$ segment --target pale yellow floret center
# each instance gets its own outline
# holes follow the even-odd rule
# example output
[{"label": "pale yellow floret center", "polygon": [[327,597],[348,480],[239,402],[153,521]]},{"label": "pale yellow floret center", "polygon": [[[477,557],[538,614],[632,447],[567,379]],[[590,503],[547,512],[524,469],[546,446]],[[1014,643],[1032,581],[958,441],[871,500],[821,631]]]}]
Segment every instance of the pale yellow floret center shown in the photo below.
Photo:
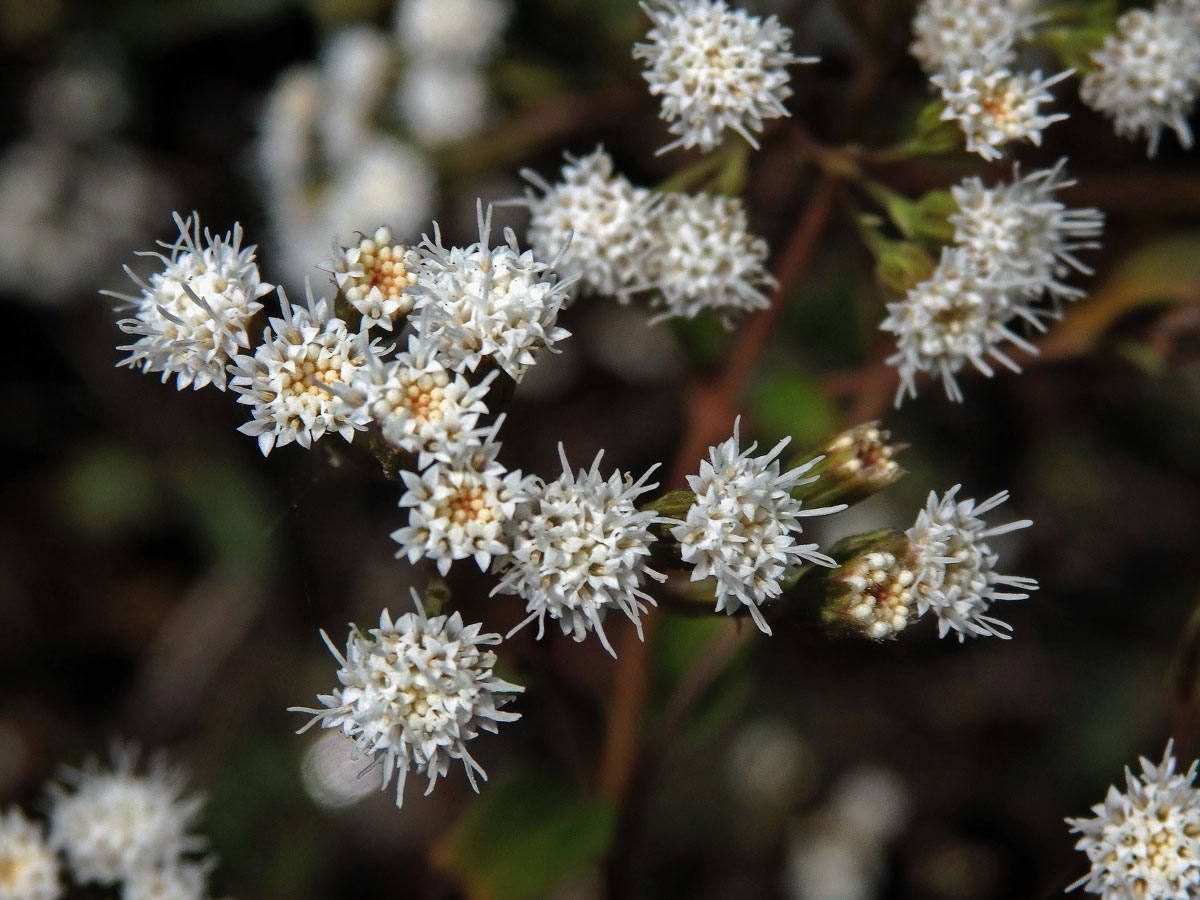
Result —
[{"label": "pale yellow floret center", "polygon": [[28,866],[28,860],[12,853],[0,854],[0,884],[8,888],[10,892],[15,892],[16,888],[21,884],[25,870]]},{"label": "pale yellow floret center", "polygon": [[456,525],[464,525],[471,521],[483,524],[490,523],[495,517],[489,501],[488,491],[481,485],[463,486],[444,501],[444,516]]},{"label": "pale yellow floret center", "polygon": [[404,263],[406,248],[401,245],[390,246],[386,245],[372,251],[370,246],[364,245],[359,258],[364,273],[359,282],[368,290],[373,287],[379,289],[387,300],[399,300],[404,291],[416,282],[416,273],[408,270]]}]

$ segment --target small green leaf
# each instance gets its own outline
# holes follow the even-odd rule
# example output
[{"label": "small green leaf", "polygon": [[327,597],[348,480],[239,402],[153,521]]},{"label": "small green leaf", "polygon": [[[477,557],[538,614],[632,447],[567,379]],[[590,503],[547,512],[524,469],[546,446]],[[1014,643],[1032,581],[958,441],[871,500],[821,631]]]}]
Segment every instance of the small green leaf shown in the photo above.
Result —
[{"label": "small green leaf", "polygon": [[612,804],[582,796],[564,782],[542,773],[521,773],[485,789],[432,851],[435,864],[459,879],[469,900],[536,900],[583,869],[599,861],[611,843],[616,817]]},{"label": "small green leaf", "polygon": [[793,370],[768,377],[758,384],[751,395],[755,421],[764,433],[775,437],[790,436],[798,447],[818,442],[837,429],[837,413],[831,400],[824,394],[816,380],[806,373]]}]

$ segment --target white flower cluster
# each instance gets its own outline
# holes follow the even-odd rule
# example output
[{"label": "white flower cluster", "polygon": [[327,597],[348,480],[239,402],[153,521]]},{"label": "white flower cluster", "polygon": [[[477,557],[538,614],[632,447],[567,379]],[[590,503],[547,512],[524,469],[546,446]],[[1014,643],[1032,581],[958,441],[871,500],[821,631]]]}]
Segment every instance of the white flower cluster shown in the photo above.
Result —
[{"label": "white flower cluster", "polygon": [[1033,525],[1031,520],[1021,520],[989,528],[980,517],[1008,499],[1008,492],[1000,492],[977,506],[974,500],[955,500],[961,485],[956,485],[940,497],[932,491],[914,525],[906,532],[918,572],[914,589],[919,617],[932,610],[938,621],[939,636],[944,637],[953,630],[961,643],[967,636],[987,636],[1008,637],[1004,630],[1011,630],[1010,626],[988,614],[994,600],[1026,599],[1038,586],[1036,580],[1026,577],[1000,574],[995,568],[999,558],[986,543],[987,539]]},{"label": "white flower cluster", "polygon": [[724,0],[657,0],[640,4],[653,24],[645,43],[636,44],[632,55],[646,64],[644,75],[652,95],[661,97],[661,118],[669,123],[669,131],[678,137],[658,151],[696,147],[707,152],[720,144],[727,130],[736,132],[757,149],[754,134],[762,131],[764,120],[789,115],[783,103],[791,95],[789,65],[818,62],[816,58],[797,58],[790,50],[791,32],[773,16],[763,19],[727,6]]},{"label": "white flower cluster", "polygon": [[346,248],[336,247],[334,257],[323,266],[333,274],[339,291],[361,316],[363,328],[380,327],[390,332],[397,318],[405,316],[412,310],[413,302],[410,289],[416,282],[420,256],[416,250],[395,242],[390,228],[381,225],[370,237],[363,236],[356,245]]},{"label": "white flower cluster", "polygon": [[739,449],[739,419],[731,438],[709,450],[709,460],[701,462],[699,474],[687,478],[696,500],[686,513],[686,520],[670,530],[679,543],[682,559],[693,566],[691,580],[715,579],[716,610],[732,615],[745,605],[761,632],[772,633],[759,607],[782,594],[787,579],[796,573],[804,562],[833,567],[835,561],[819,552],[817,543],[799,544],[800,517],[823,515],[845,509],[845,505],[807,509],[791,494],[796,487],[816,479],[803,476],[821,457],[781,474],[778,457],[790,439],[784,439],[765,455],[753,457],[757,444]]},{"label": "white flower cluster", "polygon": [[[102,768],[95,759],[88,760],[82,770],[66,770],[62,784],[50,785],[49,846],[63,854],[69,871],[76,884],[122,885],[122,900],[204,900],[208,895],[207,879],[214,860],[194,857],[206,847],[205,839],[190,833],[198,820],[204,801],[200,795],[183,795],[184,778],[181,772],[168,766],[163,755],[153,757],[147,774],[137,774],[139,752],[130,746],[114,747],[112,770]],[[48,893],[13,894],[13,898],[54,898],[60,894],[50,891],[50,876],[44,871],[36,875]],[[5,841],[0,840],[0,859],[4,854]],[[25,877],[34,878],[37,870],[30,869]],[[48,861],[37,863],[31,858],[30,865],[49,865]]]},{"label": "white flower cluster", "polygon": [[1148,139],[1147,154],[1156,155],[1163,127],[1172,129],[1183,148],[1191,148],[1194,139],[1188,121],[1200,89],[1200,5],[1179,0],[1175,3],[1163,2],[1150,9],[1130,9],[1117,20],[1117,33],[1107,37],[1102,47],[1091,54],[1094,66],[1083,79],[1079,94],[1087,105],[1113,119],[1118,136],[1135,139],[1143,136]]},{"label": "white flower cluster", "polygon": [[541,192],[540,197],[531,191],[520,202],[531,210],[529,242],[543,254],[563,245],[565,238],[572,237],[563,259],[563,270],[578,274],[585,288],[595,293],[614,294],[624,302],[634,295],[648,294],[652,305],[662,310],[657,319],[694,316],[710,310],[728,327],[738,315],[768,307],[763,290],[775,284],[766,269],[767,242],[751,233],[741,199],[704,194],[654,193],[632,186],[624,176],[613,174],[613,161],[601,147],[591,154],[579,160],[568,157],[560,182],[550,185],[531,172],[523,173]]},{"label": "white flower cluster", "polygon": [[159,243],[170,255],[149,251],[138,255],[160,258],[164,269],[151,275],[147,284],[125,266],[125,271],[142,290],[141,297],[108,292],[103,293],[126,302],[135,315],[117,323],[124,333],[138,336],[134,344],[117,348],[131,354],[118,365],[140,366],[143,372],[161,372],[163,382],[174,374],[177,389],[199,388],[211,383],[224,391],[227,365],[237,352],[251,347],[247,327],[252,316],[263,308],[259,299],[274,287],[261,281],[255,259],[255,246],[241,248],[242,232],[238,224],[222,238],[201,231],[198,215],[184,220],[175,213],[179,236],[172,244]]},{"label": "white flower cluster", "polygon": [[[1062,160],[1055,167],[1036,171],[1023,177],[1015,171],[1013,181],[987,189],[978,177],[967,178],[952,191],[958,209],[949,218],[955,229],[955,245],[944,248],[934,275],[912,288],[903,300],[888,304],[888,314],[879,327],[897,336],[897,352],[887,361],[898,368],[902,380],[895,399],[898,406],[907,395],[917,396],[915,376],[919,371],[940,378],[950,399],[961,402],[963,395],[955,377],[968,363],[988,377],[993,373],[989,358],[1016,372],[1021,368],[1001,348],[1006,342],[1035,355],[1037,349],[1013,329],[1018,321],[1043,331],[1045,319],[1055,316],[1060,300],[1078,298],[1084,293],[1062,281],[1072,269],[1087,274],[1091,271],[1075,257],[1075,251],[1094,247],[1103,227],[1103,215],[1093,208],[1069,209],[1054,197],[1057,190],[1075,183],[1064,178]],[[1037,305],[1045,294],[1051,299],[1050,309]]]},{"label": "white flower cluster", "polygon": [[489,97],[487,85],[482,68],[500,47],[503,31],[512,10],[507,0],[404,0],[396,6],[395,34],[406,59],[398,90],[399,107],[405,123],[421,143],[434,145],[467,137],[478,129],[486,119]]},{"label": "white flower cluster", "polygon": [[1140,777],[1126,768],[1126,791],[1110,786],[1104,801],[1092,807],[1092,818],[1067,818],[1072,833],[1081,834],[1075,846],[1086,854],[1092,864],[1089,872],[1066,889],[1070,891],[1080,887],[1107,900],[1132,900],[1136,898],[1177,898],[1187,900],[1200,895],[1200,792],[1194,785],[1199,763],[1193,762],[1185,774],[1177,774],[1172,742],[1168,742],[1162,761],[1156,765],[1142,756]]},{"label": "white flower cluster", "polygon": [[1043,79],[1041,71],[1021,72],[1013,70],[1018,45],[1032,37],[1039,18],[1030,11],[1028,0],[1004,0],[995,3],[984,0],[923,0],[913,20],[914,39],[910,49],[940,92],[945,106],[941,119],[956,121],[962,130],[968,151],[979,153],[985,159],[999,159],[1008,143],[1026,139],[1040,146],[1042,131],[1055,122],[1067,118],[1067,114],[1044,114],[1040,108],[1055,99],[1048,89],[1071,74],[1068,70]]},{"label": "white flower cluster", "polygon": [[908,545],[898,542],[896,546],[880,547],[862,554],[842,565],[830,578],[837,589],[834,603],[827,607],[826,618],[840,625],[843,629],[873,640],[894,639],[917,615],[916,583],[917,579],[916,561]]},{"label": "white flower cluster", "polygon": [[616,657],[601,624],[608,610],[623,611],[641,634],[640,614],[655,601],[640,588],[646,575],[661,582],[666,577],[646,565],[654,538],[650,525],[672,521],[637,509],[635,499],[658,485],[646,483],[653,468],[636,481],[618,471],[605,479],[598,470],[603,450],[595,458],[590,469],[573,476],[561,443],[562,476],[548,483],[537,480],[528,485],[518,513],[508,521],[509,554],[503,558],[503,576],[492,593],[514,593],[526,601],[529,615],[512,633],[537,619],[540,639],[547,615],[559,621],[563,633],[581,642],[593,629],[607,651]]},{"label": "white flower cluster", "polygon": [[27,819],[20,809],[11,808],[0,817],[0,900],[58,900],[65,892],[60,880],[58,858],[47,843],[40,825]]},{"label": "white flower cluster", "polygon": [[385,789],[394,772],[397,776],[396,805],[401,807],[408,770],[428,776],[427,795],[439,777],[446,776],[451,760],[461,759],[471,786],[478,791],[475,773],[486,779],[485,771],[472,757],[465,745],[482,731],[495,732],[497,723],[517,720],[521,715],[501,709],[524,689],[494,676],[495,654],[489,647],[500,644],[500,635],[483,633],[481,624],[464,625],[459,613],[429,618],[414,592],[417,611],[392,620],[387,610],[382,611],[378,628],[363,630],[351,625],[344,657],[322,631],[322,637],[341,667],[337,675],[341,686],[318,698],[324,709],[291,708],[314,716],[301,732],[320,721],[322,728],[338,728],[355,742],[356,752],[383,767]]}]

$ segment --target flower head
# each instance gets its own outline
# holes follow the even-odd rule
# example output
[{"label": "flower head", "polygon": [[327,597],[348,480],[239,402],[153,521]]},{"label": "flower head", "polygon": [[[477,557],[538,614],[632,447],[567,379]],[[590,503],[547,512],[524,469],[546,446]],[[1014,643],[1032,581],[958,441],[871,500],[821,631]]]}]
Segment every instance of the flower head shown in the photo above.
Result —
[{"label": "flower head", "polygon": [[327,433],[336,432],[349,442],[355,431],[364,429],[370,420],[365,411],[343,401],[334,391],[351,383],[365,359],[364,351],[341,319],[330,316],[326,300],[315,300],[309,287],[307,307],[289,304],[281,289],[282,318],[273,318],[253,356],[238,356],[231,387],[241,395],[238,402],[252,406],[252,419],[238,429],[247,435],[256,436],[263,454],[294,441],[306,448]]},{"label": "flower head", "polygon": [[822,610],[823,619],[841,631],[875,640],[894,639],[917,615],[915,584],[917,577],[917,558],[904,535],[890,533],[880,537],[852,556],[828,575],[828,599]]},{"label": "flower head", "polygon": [[1065,113],[1046,115],[1039,111],[1041,104],[1053,102],[1054,97],[1047,89],[1070,75],[1069,70],[1044,79],[1039,70],[1032,73],[1015,73],[997,62],[994,50],[990,51],[976,64],[942,71],[932,77],[931,82],[940,89],[945,108],[941,119],[957,121],[964,135],[967,150],[978,153],[986,160],[1000,159],[1004,146],[1014,141],[1027,139],[1040,147],[1042,131],[1053,123],[1068,118]]},{"label": "flower head", "polygon": [[955,228],[954,241],[961,246],[966,246],[992,276],[1001,279],[1021,278],[1021,292],[1034,298],[1047,290],[1054,298],[1076,299],[1084,292],[1062,282],[1072,270],[1091,275],[1091,270],[1074,255],[1076,250],[1099,247],[1095,239],[1102,234],[1104,218],[1100,211],[1092,208],[1070,209],[1054,198],[1056,190],[1075,184],[1064,175],[1065,159],[1052,168],[1039,170],[1022,177],[1015,170],[1013,182],[986,188],[977,176],[969,177],[951,190],[959,211],[950,215],[949,221]]},{"label": "flower head", "polygon": [[940,497],[932,491],[914,526],[905,532],[915,553],[919,573],[915,589],[918,616],[932,610],[938,621],[940,638],[954,630],[960,642],[967,636],[994,636],[1007,638],[1011,626],[987,614],[994,600],[1026,599],[1038,586],[1033,578],[1000,574],[995,568],[999,558],[986,543],[986,539],[1033,525],[1031,520],[1020,520],[991,528],[979,517],[1009,499],[1006,491],[997,494],[977,506],[974,500],[955,500],[961,485],[956,485]]},{"label": "flower head", "polygon": [[1038,19],[1030,12],[1028,0],[922,0],[912,22],[914,39],[909,50],[930,76],[942,70],[968,67],[990,50],[999,64],[1009,65],[1015,57],[1013,46],[1018,42],[1029,38]]},{"label": "flower head", "polygon": [[482,731],[495,732],[497,723],[517,720],[521,715],[500,709],[524,689],[494,676],[495,653],[487,648],[501,643],[500,635],[481,633],[481,624],[464,625],[459,613],[428,618],[414,592],[417,611],[392,620],[387,610],[382,611],[378,628],[364,630],[351,625],[344,657],[322,631],[322,637],[341,667],[337,675],[341,686],[318,698],[324,709],[291,708],[314,716],[301,733],[319,721],[324,728],[338,728],[355,742],[356,752],[383,766],[385,789],[394,771],[397,775],[396,804],[401,806],[407,774],[410,769],[428,777],[427,795],[439,777],[447,774],[451,759],[461,759],[472,787],[478,790],[474,773],[487,777],[465,746]]},{"label": "flower head", "polygon": [[768,302],[762,290],[775,284],[764,265],[768,251],[766,242],[749,231],[745,210],[739,198],[673,193],[665,196],[656,208],[650,224],[653,243],[645,262],[643,280],[627,291],[650,290],[654,292],[652,303],[663,308],[658,320],[673,317],[693,317],[705,310],[712,312],[728,326],[738,315],[767,308]]},{"label": "flower head", "polygon": [[592,153],[579,159],[567,155],[560,182],[551,185],[530,170],[523,170],[522,176],[541,192],[541,197],[529,189],[521,203],[529,208],[531,215],[528,237],[536,258],[551,258],[570,243],[558,268],[564,276],[579,275],[582,288],[604,295],[612,295],[640,280],[652,242],[647,224],[655,199],[649,190],[633,186],[624,176],[614,173],[613,161],[601,147]]},{"label": "flower head", "polygon": [[424,239],[422,247],[424,258],[415,292],[415,309],[424,315],[414,324],[419,334],[429,342],[452,369],[473,371],[487,358],[517,381],[534,362],[536,352],[568,337],[570,333],[555,324],[558,313],[569,300],[566,291],[572,280],[556,281],[552,265],[536,260],[531,251],[520,252],[513,231],[505,229],[506,245],[490,248],[491,208],[485,214],[481,203],[478,207],[479,241],[464,248],[444,248],[435,225],[434,240]]},{"label": "flower head", "polygon": [[901,380],[896,397],[897,407],[907,395],[917,396],[915,374],[923,371],[941,379],[949,399],[962,402],[962,393],[955,376],[968,363],[986,376],[994,374],[988,357],[1017,372],[1021,369],[1000,347],[1006,341],[1034,355],[1038,350],[1008,326],[1016,316],[1042,329],[1039,313],[1025,305],[1014,305],[1009,298],[1026,282],[1015,277],[1010,281],[999,281],[987,272],[978,258],[967,247],[946,247],[932,277],[911,289],[902,301],[887,304],[888,314],[879,327],[897,336],[897,351],[887,362],[898,368]]},{"label": "flower head", "polygon": [[400,506],[409,509],[408,525],[390,535],[401,547],[396,556],[407,556],[410,562],[425,558],[435,561],[443,576],[455,560],[474,558],[481,571],[486,571],[493,557],[503,557],[508,549],[504,541],[505,524],[526,495],[528,480],[521,477],[521,471],[509,472],[495,459],[501,446],[493,437],[503,421],[500,417],[482,444],[470,448],[446,462],[436,462],[420,474],[405,471],[401,473],[407,490],[400,500]]},{"label": "flower head", "polygon": [[409,56],[420,61],[454,59],[460,66],[486,62],[499,47],[507,20],[512,12],[512,5],[504,0],[402,0],[395,9],[395,30],[399,42]]},{"label": "flower head", "polygon": [[[1153,10],[1131,9],[1117,19],[1117,33],[1106,38],[1103,46],[1091,54],[1095,67],[1084,78],[1080,87],[1080,96],[1086,104],[1113,119],[1118,136],[1134,139],[1144,135],[1148,140],[1148,156],[1156,155],[1163,127],[1172,128],[1183,148],[1191,148],[1193,139],[1188,119],[1200,90],[1200,26],[1190,21],[1185,8],[1160,3]],[[1194,8],[1191,14],[1200,19]]]},{"label": "flower head", "polygon": [[845,509],[845,505],[806,509],[791,494],[817,460],[781,473],[778,456],[790,440],[785,438],[766,455],[754,457],[755,443],[743,451],[739,449],[739,420],[730,439],[709,450],[710,459],[701,463],[699,474],[687,478],[696,500],[686,513],[686,520],[670,531],[680,543],[682,560],[693,565],[691,580],[715,578],[716,610],[732,614],[744,605],[763,633],[771,633],[759,606],[783,593],[783,581],[796,572],[804,561],[833,567],[835,561],[818,551],[817,543],[799,544],[796,537],[801,533],[800,517],[826,514]]},{"label": "flower head", "polygon": [[348,248],[335,248],[335,255],[326,266],[333,273],[338,288],[346,299],[363,317],[363,328],[378,326],[391,332],[395,318],[407,315],[414,305],[409,289],[418,280],[416,271],[420,261],[419,253],[403,244],[395,243],[390,228],[380,227],[369,237],[363,236],[357,244]]},{"label": "flower head", "polygon": [[789,114],[782,103],[792,94],[787,66],[818,61],[814,58],[798,58],[790,50],[791,32],[773,16],[763,19],[729,7],[723,0],[657,0],[653,5],[643,2],[641,6],[653,23],[645,43],[636,44],[632,55],[645,63],[644,75],[652,95],[662,97],[660,115],[677,139],[659,150],[661,154],[677,147],[710,150],[718,146],[727,130],[735,131],[757,148],[753,134],[762,130],[764,120]]},{"label": "flower head", "polygon": [[206,900],[208,893],[208,875],[214,861],[210,859],[202,862],[179,862],[138,872],[126,879],[122,887],[121,900]]},{"label": "flower head", "polygon": [[76,882],[108,884],[154,868],[175,864],[185,854],[203,849],[204,840],[188,833],[196,822],[204,802],[202,796],[182,796],[184,778],[180,772],[168,767],[163,756],[152,757],[149,774],[135,774],[139,753],[132,747],[118,746],[113,750],[114,769],[102,769],[94,758],[87,761],[82,770],[66,770],[62,784],[51,785],[50,844],[63,852]]},{"label": "flower head", "polygon": [[199,388],[211,383],[224,391],[226,384],[226,366],[237,350],[251,347],[246,329],[252,316],[263,308],[257,300],[274,288],[260,280],[253,246],[241,248],[242,232],[239,224],[223,237],[215,237],[206,230],[201,234],[198,216],[182,219],[177,213],[173,216],[181,234],[173,243],[159,243],[169,254],[148,251],[139,255],[157,256],[165,267],[144,282],[125,266],[126,272],[142,290],[142,297],[103,292],[127,303],[135,316],[117,322],[123,333],[138,336],[133,344],[118,348],[131,354],[117,365],[140,366],[144,372],[161,372],[164,383],[173,374],[177,389]]},{"label": "flower head", "polygon": [[0,900],[58,900],[64,893],[59,877],[59,865],[57,857],[46,841],[40,826],[28,820],[19,808],[12,807],[0,817]]},{"label": "flower head", "polygon": [[653,599],[640,588],[645,575],[660,581],[666,578],[646,565],[654,537],[648,526],[661,520],[651,511],[638,511],[635,498],[656,486],[646,484],[653,468],[636,481],[616,471],[606,479],[600,473],[601,450],[589,470],[580,470],[573,476],[560,443],[563,474],[548,484],[535,479],[528,487],[526,498],[508,525],[510,553],[503,559],[503,577],[493,592],[515,593],[526,601],[529,616],[515,631],[537,619],[541,638],[546,616],[558,620],[564,634],[570,634],[579,642],[593,629],[608,652],[616,656],[603,630],[602,620],[609,610],[621,610],[641,630],[639,616]]},{"label": "flower head", "polygon": [[1176,774],[1176,761],[1172,754],[1173,742],[1168,742],[1162,761],[1157,766],[1142,756],[1140,778],[1126,768],[1126,791],[1110,786],[1104,801],[1092,807],[1092,818],[1067,818],[1072,833],[1081,834],[1075,846],[1086,853],[1092,865],[1089,872],[1066,889],[1070,891],[1080,887],[1107,900],[1141,900],[1145,898],[1193,898],[1200,895],[1200,792],[1193,785],[1199,763],[1193,762],[1186,774]]}]

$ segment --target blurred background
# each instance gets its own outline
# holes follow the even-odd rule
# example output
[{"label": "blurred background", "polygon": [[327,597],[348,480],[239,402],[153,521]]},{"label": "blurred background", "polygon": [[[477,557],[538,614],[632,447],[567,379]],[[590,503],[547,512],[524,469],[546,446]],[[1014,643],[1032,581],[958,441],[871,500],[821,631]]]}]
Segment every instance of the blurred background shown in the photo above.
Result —
[{"label": "blurred background", "polygon": [[[822,546],[849,533],[909,525],[928,492],[963,482],[965,497],[1012,491],[994,521],[1031,517],[1036,526],[998,542],[1004,571],[1037,577],[1042,590],[1001,610],[1015,639],[939,640],[928,622],[885,644],[839,640],[785,619],[772,637],[739,638],[750,622],[660,616],[650,657],[633,677],[648,690],[635,779],[619,810],[595,790],[619,668],[597,645],[524,632],[504,647],[502,674],[526,686],[521,721],[471,745],[492,778],[476,798],[456,770],[426,799],[411,788],[402,811],[349,757],[350,743],[332,733],[291,734],[305,719],[284,711],[334,687],[335,665],[317,635],[406,610],[416,572],[393,557],[399,490],[369,460],[331,439],[261,457],[232,393],[180,391],[122,367],[112,303],[97,290],[135,291],[120,267],[154,268],[133,253],[175,236],[169,213],[196,210],[215,232],[241,221],[267,279],[299,293],[331,247],[384,223],[413,240],[437,217],[449,242],[474,239],[474,203],[520,196],[522,166],[555,180],[564,150],[583,155],[602,142],[635,184],[655,185],[693,157],[653,154],[667,139],[629,51],[648,26],[633,0],[520,0],[509,6],[446,5],[455,51],[411,39],[420,29],[388,0],[7,1],[0,8],[0,302],[13,344],[0,483],[0,802],[43,811],[46,780],[121,737],[167,748],[209,798],[203,829],[220,861],[213,893],[251,900],[388,898],[779,898],[821,900],[916,897],[973,900],[1056,896],[1087,869],[1061,819],[1084,813],[1141,753],[1157,759],[1172,732],[1186,761],[1195,751],[1200,526],[1200,167],[1169,138],[1154,161],[1077,101],[1075,80],[1057,91],[1068,120],[1016,155],[1031,169],[1067,156],[1078,183],[1063,198],[1108,214],[1103,251],[1087,253],[1090,298],[1068,311],[1022,374],[963,378],[966,404],[952,405],[933,384],[896,412],[878,326],[885,298],[852,219],[869,201],[842,189],[821,243],[738,403],[756,439],[817,443],[843,426],[879,418],[905,450],[906,479],[845,514],[809,522]],[[562,319],[574,336],[521,384],[503,436],[506,465],[553,478],[559,440],[579,465],[605,447],[606,465],[638,470],[675,459],[689,417],[688,395],[704,386],[738,339],[710,321],[646,325],[647,311],[600,299],[578,302]],[[905,136],[929,94],[907,51],[912,4],[895,0],[758,3],[796,30],[795,50],[823,61],[794,71],[791,110],[819,141],[884,146]],[[753,226],[778,251],[804,211],[817,174],[769,136],[751,161],[746,196]],[[955,153],[880,167],[878,178],[908,195],[1009,169]],[[502,634],[524,616],[515,598],[487,598],[492,581],[460,565],[449,578],[456,608]],[[507,206],[498,215],[522,233],[523,210]]]}]

